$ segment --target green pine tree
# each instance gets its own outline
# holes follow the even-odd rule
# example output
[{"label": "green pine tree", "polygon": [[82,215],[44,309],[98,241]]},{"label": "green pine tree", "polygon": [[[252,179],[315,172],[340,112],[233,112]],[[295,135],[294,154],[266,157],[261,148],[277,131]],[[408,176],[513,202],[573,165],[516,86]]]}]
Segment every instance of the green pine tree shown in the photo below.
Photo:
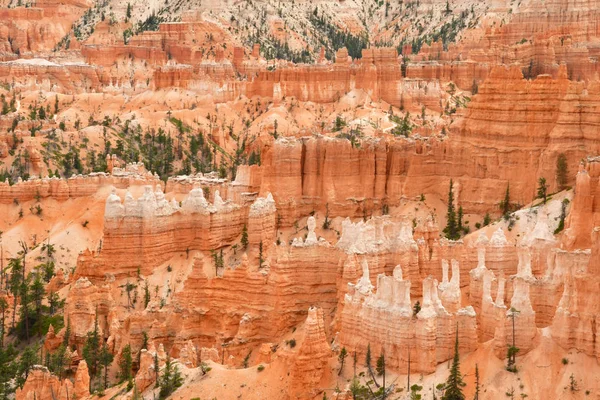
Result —
[{"label": "green pine tree", "polygon": [[443,231],[448,239],[452,240],[456,240],[460,238],[460,234],[459,232],[456,213],[454,205],[453,180],[450,180],[448,199],[447,220],[447,224]]},{"label": "green pine tree", "polygon": [[160,380],[159,376],[160,370],[158,355],[157,351],[154,356],[154,360],[155,380],[155,387],[158,388],[160,387]]},{"label": "green pine tree", "polygon": [[94,330],[88,333],[83,349],[82,353],[83,357],[87,364],[90,376],[90,381],[89,385],[90,393],[92,390],[92,385],[93,379],[97,376],[100,359],[100,354],[101,346],[100,342],[101,340],[99,332],[98,323],[97,312],[94,325]]},{"label": "green pine tree", "polygon": [[102,347],[101,351],[99,355],[99,363],[103,366],[104,370],[103,390],[106,390],[108,387],[108,368],[113,361],[115,357],[110,352],[106,343],[104,343]]},{"label": "green pine tree", "polygon": [[249,242],[248,239],[248,232],[246,224],[244,224],[242,232],[241,243],[242,246],[245,250],[247,247]]},{"label": "green pine tree", "polygon": [[500,208],[502,211],[503,217],[507,220],[509,217],[510,212],[511,208],[510,197],[510,186],[508,183],[506,190],[504,199],[500,202]]},{"label": "green pine tree", "polygon": [[385,374],[385,364],[383,351],[380,356],[377,360],[376,367],[376,372],[378,376],[381,376]]},{"label": "green pine tree", "polygon": [[540,177],[538,181],[537,196],[537,198],[539,198],[543,199],[543,203],[546,204],[547,200],[547,185],[546,180],[544,177]]},{"label": "green pine tree", "polygon": [[30,346],[25,349],[22,353],[17,366],[17,371],[16,382],[19,387],[22,388],[33,366],[39,363],[38,354],[38,348],[35,346]]},{"label": "green pine tree", "polygon": [[121,357],[119,364],[119,374],[120,382],[128,381],[128,391],[133,387],[133,381],[132,366],[133,364],[131,348],[128,343],[124,348],[122,352]]},{"label": "green pine tree", "polygon": [[456,332],[455,348],[455,352],[449,377],[448,378],[444,390],[444,394],[441,400],[464,400],[465,398],[462,389],[465,385],[460,372],[459,348],[458,333],[458,326]]},{"label": "green pine tree", "polygon": [[159,399],[165,399],[169,396],[178,388],[182,385],[183,379],[181,375],[177,366],[172,363],[170,357],[167,357],[166,363],[161,377]]},{"label": "green pine tree", "polygon": [[338,374],[339,376],[343,370],[345,362],[346,356],[347,358],[348,353],[345,347],[344,346],[341,350],[339,355],[338,356],[338,360],[340,363],[340,368]]}]

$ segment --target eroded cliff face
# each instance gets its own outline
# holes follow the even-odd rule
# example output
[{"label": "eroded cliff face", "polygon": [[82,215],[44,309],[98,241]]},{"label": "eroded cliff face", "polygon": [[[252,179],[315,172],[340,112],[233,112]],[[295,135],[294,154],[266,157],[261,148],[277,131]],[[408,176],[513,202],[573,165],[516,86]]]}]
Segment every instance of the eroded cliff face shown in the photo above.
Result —
[{"label": "eroded cliff face", "polygon": [[[276,181],[267,166],[272,155],[263,152],[264,166],[243,169],[238,181],[229,183],[200,176],[170,180],[166,187],[139,174],[139,166],[113,167],[113,175],[46,181],[68,189],[81,182],[75,198],[48,190],[38,201],[68,202],[97,195],[107,196],[100,214],[101,242],[82,253],[72,274],[56,276],[51,285],[66,296],[64,321],[70,328],[69,344],[80,356],[87,334],[97,322],[100,335],[117,355],[127,343],[138,356],[136,387],[151,391],[156,377],[154,353],[164,362],[169,355],[190,371],[199,371],[204,361],[222,365],[222,373],[246,366],[269,365],[268,374],[285,364],[293,371],[285,382],[285,397],[304,398],[319,394],[318,388],[336,380],[336,354],[341,348],[363,360],[369,347],[373,354],[385,354],[388,368],[395,374],[407,374],[409,359],[412,373],[434,374],[453,354],[453,342],[458,332],[461,354],[474,354],[487,345],[501,363],[513,342],[522,358],[538,351],[540,344],[552,339],[566,351],[574,348],[592,357],[598,357],[592,337],[596,311],[586,300],[593,291],[597,239],[582,240],[584,228],[595,233],[594,182],[597,178],[597,160],[591,158],[581,165],[574,190],[555,194],[546,204],[534,204],[456,241],[441,238],[435,200],[402,200],[391,207],[390,215],[375,216],[350,208],[352,188],[343,176],[356,177],[355,187],[365,187],[360,181],[362,155],[356,162],[359,173],[339,171],[323,185],[318,171],[328,171],[320,162],[313,176],[294,171],[290,166],[299,163],[291,153],[309,160],[322,144],[332,153],[340,141],[316,137],[307,141],[283,140],[276,141],[289,164],[275,168],[276,172],[290,171],[287,180]],[[18,396],[46,396],[51,387],[58,394],[71,384],[35,370]],[[44,351],[55,352],[65,336],[65,330],[49,333]],[[280,198],[285,189],[303,199],[306,190],[312,203],[299,207],[291,196]],[[299,220],[303,207],[316,209],[313,216]],[[305,324],[296,350],[294,329]],[[557,233],[564,205],[565,232]],[[86,378],[74,380],[83,389]],[[375,160],[367,169],[377,171]],[[22,193],[20,202],[31,201]],[[258,188],[252,195],[243,190]],[[460,185],[457,197],[462,205]],[[8,188],[20,188],[23,182]]]},{"label": "eroded cliff face", "polygon": [[[406,377],[429,389],[444,380],[457,337],[470,397],[477,364],[489,399],[504,395],[510,386],[527,387],[531,398],[567,398],[570,372],[588,386],[600,369],[596,338],[598,309],[600,147],[597,132],[600,91],[597,66],[598,4],[595,0],[448,2],[440,0],[368,6],[369,13],[385,23],[364,24],[365,8],[359,0],[286,3],[281,13],[268,0],[245,4],[211,1],[198,5],[198,11],[173,10],[167,19],[136,6],[130,21],[124,4],[43,1],[32,7],[0,8],[0,216],[0,270],[14,257],[26,262],[26,273],[39,273],[39,262],[55,261],[56,273],[46,285],[46,293],[65,300],[62,329],[49,328],[41,351],[52,356],[66,343],[70,362],[62,380],[40,365],[30,369],[16,399],[87,399],[100,380],[82,358],[88,333],[94,329],[115,357],[106,378],[115,384],[127,344],[132,349],[132,386],[145,397],[158,396],[157,380],[171,358],[183,373],[184,385],[174,397],[315,399],[324,397],[349,398],[351,377],[366,385],[379,355],[385,355],[388,379],[399,391]],[[450,183],[460,227],[460,240],[448,240],[444,231]],[[6,288],[7,318],[23,315],[23,299]],[[329,47],[321,31],[354,35],[347,48]],[[504,370],[510,347],[518,347],[518,376]],[[122,383],[106,391],[106,398],[133,398]],[[264,30],[248,33],[242,23],[254,16]],[[540,178],[545,178],[548,201],[539,200]],[[361,51],[354,46],[365,36],[374,43]],[[145,20],[155,31],[137,32]],[[364,366],[369,349],[372,366]]]}]

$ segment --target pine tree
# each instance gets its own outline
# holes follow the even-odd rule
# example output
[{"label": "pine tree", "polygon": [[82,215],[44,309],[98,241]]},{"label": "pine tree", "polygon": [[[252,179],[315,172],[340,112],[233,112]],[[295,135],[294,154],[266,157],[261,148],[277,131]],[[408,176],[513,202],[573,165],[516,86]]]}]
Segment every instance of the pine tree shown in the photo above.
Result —
[{"label": "pine tree", "polygon": [[339,376],[343,370],[344,366],[345,360],[348,354],[346,349],[344,346],[341,350],[339,355],[338,356],[338,360],[340,363],[340,368],[338,374]]},{"label": "pine tree", "polygon": [[543,203],[546,204],[547,200],[547,187],[546,180],[544,177],[540,177],[538,181],[537,196],[537,198],[539,198],[543,199]]},{"label": "pine tree", "polygon": [[144,286],[144,308],[147,308],[151,298],[148,284],[148,280],[146,278]]},{"label": "pine tree", "polygon": [[380,376],[384,375],[385,371],[384,359],[384,355],[383,352],[382,352],[377,360],[376,367],[376,372],[378,376]]},{"label": "pine tree", "polygon": [[245,250],[247,247],[249,242],[248,239],[248,233],[246,224],[244,224],[242,232],[241,243],[242,246]]},{"label": "pine tree", "polygon": [[500,208],[505,219],[508,219],[511,207],[510,198],[510,187],[508,184],[507,186],[504,199],[500,202]]},{"label": "pine tree", "polygon": [[263,245],[262,241],[260,241],[259,246],[259,268],[262,268],[263,266],[264,261],[263,254]]},{"label": "pine tree", "polygon": [[65,333],[63,339],[63,344],[66,348],[69,344],[69,342],[71,333],[70,316],[67,321],[67,325],[65,331]]},{"label": "pine tree", "polygon": [[385,355],[382,348],[382,350],[380,356],[377,361],[376,366],[376,371],[379,376],[382,376],[382,392],[384,393],[384,397],[383,398],[385,399],[386,376],[386,372]]},{"label": "pine tree", "polygon": [[460,238],[460,235],[458,231],[457,220],[454,204],[453,181],[454,180],[450,180],[450,183],[448,197],[447,223],[447,224],[443,231],[448,239],[452,240],[456,240]]},{"label": "pine tree", "polygon": [[[17,328],[17,332],[20,337],[29,340],[30,336],[29,328],[30,324],[30,318],[29,313],[30,303],[32,299],[29,283],[29,279],[22,279],[19,292],[21,306],[20,309],[20,315],[21,319],[18,324]],[[25,330],[23,336],[23,326]]]},{"label": "pine tree", "polygon": [[22,274],[23,266],[20,258],[10,258],[8,267],[11,269],[11,274],[8,282],[10,291],[13,296],[13,303],[12,324],[12,328],[15,328],[15,321],[17,301],[20,291],[22,279]]},{"label": "pine tree", "polygon": [[144,331],[143,330],[142,335],[143,341],[139,352],[138,353],[137,361],[138,365],[139,366],[141,362],[141,358],[142,350],[147,349],[148,347],[148,343],[149,339],[148,334]]},{"label": "pine tree", "polygon": [[462,206],[459,206],[458,212],[457,223],[457,227],[459,235],[463,230],[464,229],[463,224],[463,210]]},{"label": "pine tree", "polygon": [[158,355],[157,351],[154,356],[154,360],[155,380],[155,387],[158,388],[160,387],[160,380],[159,376],[160,370]]},{"label": "pine tree", "polygon": [[486,213],[483,220],[483,226],[485,226],[489,225],[491,221],[491,217],[490,217],[489,213]]},{"label": "pine tree", "polygon": [[165,399],[174,392],[177,388],[181,386],[183,382],[183,379],[181,375],[177,366],[172,363],[170,357],[167,357],[166,363],[163,372],[161,379],[160,388],[160,399]]},{"label": "pine tree", "polygon": [[105,391],[108,387],[108,368],[113,361],[114,357],[110,352],[106,343],[104,343],[101,350],[99,357],[100,364],[104,367],[104,375],[103,388]]},{"label": "pine tree", "polygon": [[568,169],[567,158],[564,153],[560,153],[557,159],[556,166],[556,175],[558,190],[560,191],[565,189],[567,185],[568,181]]},{"label": "pine tree", "polygon": [[515,317],[521,312],[512,307],[509,311],[509,315],[512,319],[512,344],[507,350],[507,366],[506,368],[508,371],[516,373],[517,372],[516,361],[516,355],[519,351],[519,348],[516,347],[515,338]]},{"label": "pine tree", "polygon": [[34,365],[38,364],[39,361],[38,356],[38,350],[35,346],[30,346],[25,349],[21,355],[20,359],[17,365],[17,376],[16,381],[18,386],[22,388],[30,372]]},{"label": "pine tree", "polygon": [[44,299],[45,291],[44,284],[41,278],[40,274],[37,274],[31,286],[30,295],[35,308],[36,320],[40,319],[42,312],[42,303]]},{"label": "pine tree", "polygon": [[94,326],[94,331],[88,332],[85,344],[82,352],[83,358],[86,362],[88,366],[90,377],[90,393],[92,390],[92,383],[93,379],[97,376],[98,370],[100,350],[100,336],[98,326],[98,318],[96,312],[96,316]]},{"label": "pine tree", "polygon": [[57,350],[49,357],[49,363],[48,367],[50,371],[61,379],[62,379],[65,368],[69,365],[71,360],[69,355],[67,351],[67,347],[62,343]]},{"label": "pine tree", "polygon": [[0,326],[0,349],[4,348],[5,326],[5,316],[9,306],[5,298],[3,297],[4,298],[0,298],[0,311],[1,315]]},{"label": "pine tree", "polygon": [[367,348],[367,352],[365,358],[365,365],[369,372],[376,386],[379,387],[379,385],[375,377],[375,375],[372,368],[371,360],[372,360],[371,356],[371,352],[370,343],[369,343]]},{"label": "pine tree", "polygon": [[133,365],[131,348],[128,343],[124,348],[122,352],[121,357],[119,364],[119,368],[120,370],[119,374],[120,382],[128,381],[128,390],[132,390],[131,389],[133,385],[132,376],[132,365]]},{"label": "pine tree", "polygon": [[421,310],[421,305],[419,301],[417,301],[413,307],[413,316],[416,317],[417,315]]},{"label": "pine tree", "polygon": [[465,398],[462,389],[465,385],[460,372],[459,348],[458,333],[458,326],[456,332],[455,347],[455,351],[451,369],[450,374],[447,380],[444,390],[444,394],[441,400],[464,400]]}]

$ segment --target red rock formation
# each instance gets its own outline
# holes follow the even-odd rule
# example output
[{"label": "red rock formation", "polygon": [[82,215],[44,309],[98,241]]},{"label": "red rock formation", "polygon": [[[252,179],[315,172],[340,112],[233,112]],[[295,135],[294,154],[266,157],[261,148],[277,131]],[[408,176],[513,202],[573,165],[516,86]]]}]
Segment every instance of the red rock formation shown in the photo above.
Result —
[{"label": "red rock formation", "polygon": [[552,324],[552,336],[563,348],[568,349],[574,348],[598,359],[600,355],[595,338],[595,333],[598,328],[598,296],[600,285],[598,274],[600,270],[600,241],[599,237],[600,231],[597,226],[592,232],[592,254],[587,268],[578,268],[574,265],[570,265],[564,276],[564,291],[559,303]]},{"label": "red rock formation", "polygon": [[519,350],[519,354],[524,354],[530,351],[534,346],[534,339],[537,334],[537,329],[535,323],[535,313],[532,308],[529,296],[529,282],[525,279],[517,277],[513,280],[514,288],[511,300],[510,307],[506,313],[506,318],[500,322],[495,331],[494,340],[495,352],[498,357],[504,357],[508,348],[514,344]]},{"label": "red rock formation", "polygon": [[115,275],[133,274],[140,270],[147,276],[151,273],[152,269],[176,254],[192,250],[202,250],[206,251],[220,248],[227,244],[231,244],[240,235],[244,221],[246,210],[237,205],[223,202],[217,191],[212,205],[207,202],[201,189],[193,189],[180,206],[176,201],[168,202],[159,187],[155,193],[152,186],[146,186],[143,196],[136,200],[128,192],[123,205],[117,194],[111,194],[107,200],[104,225],[105,233],[102,250],[98,255],[80,258],[77,272],[79,276],[102,277],[107,266],[115,266],[109,270]]},{"label": "red rock formation", "polygon": [[88,332],[93,331],[95,322],[97,319],[99,329],[103,337],[108,337],[109,325],[110,327],[109,315],[114,305],[114,302],[109,292],[107,287],[99,287],[94,285],[86,278],[79,278],[73,286],[66,299],[65,310],[65,326],[70,325],[71,333],[69,343],[77,346],[80,355]]},{"label": "red rock formation", "polygon": [[7,182],[0,182],[0,204],[9,204],[13,203],[15,199],[21,202],[25,202],[38,198],[42,199],[47,198],[51,198],[61,201],[71,198],[87,197],[93,195],[103,186],[111,186],[122,189],[137,185],[158,185],[162,187],[162,182],[155,176],[145,171],[141,173],[126,170],[124,171],[117,171],[112,175],[101,173],[95,173],[85,176],[75,176],[68,179],[52,178],[32,179],[25,181],[20,180],[12,186]]},{"label": "red rock formation", "polygon": [[476,347],[477,337],[475,313],[471,306],[460,310],[455,314],[450,314],[444,309],[438,295],[437,281],[430,277],[423,280],[423,295],[422,308],[415,318],[410,298],[410,282],[403,280],[398,267],[392,276],[378,275],[376,295],[372,293],[372,286],[369,279],[368,267],[364,265],[363,275],[355,285],[350,284],[349,292],[345,297],[339,341],[351,353],[355,351],[363,358],[369,343],[373,354],[386,353],[386,365],[395,370],[406,371],[409,353],[413,362],[411,371],[432,372],[438,363],[451,358],[453,337],[458,325],[460,341],[462,350],[471,350]]},{"label": "red rock formation", "polygon": [[90,397],[89,386],[90,379],[86,362],[80,361],[77,368],[74,379],[74,385],[68,378],[61,382],[58,377],[52,375],[44,366],[34,366],[30,372],[22,389],[17,388],[15,398],[18,400],[55,400],[84,399]]},{"label": "red rock formation", "polygon": [[68,0],[63,2],[47,1],[37,1],[33,7],[0,8],[0,52],[7,52],[26,53],[30,51],[51,51],[59,41],[65,37],[74,22],[90,7],[91,3],[85,0]]},{"label": "red rock formation", "polygon": [[74,397],[80,399],[88,397],[90,394],[89,388],[90,386],[90,378],[87,365],[85,359],[79,362],[75,375],[74,382],[73,393]]},{"label": "red rock formation", "polygon": [[575,195],[568,218],[566,222],[566,229],[563,238],[563,244],[568,249],[583,248],[587,248],[591,247],[591,237],[589,234],[593,227],[600,225],[600,196],[598,196],[598,188],[600,184],[600,163],[595,159],[591,159],[585,164],[580,165],[579,171],[576,178]]},{"label": "red rock formation", "polygon": [[304,328],[304,338],[299,347],[298,353],[291,368],[291,381],[290,394],[293,398],[302,399],[312,399],[318,391],[317,387],[325,371],[325,367],[332,352],[327,340],[323,315],[323,310],[315,307],[311,307],[308,312]]}]

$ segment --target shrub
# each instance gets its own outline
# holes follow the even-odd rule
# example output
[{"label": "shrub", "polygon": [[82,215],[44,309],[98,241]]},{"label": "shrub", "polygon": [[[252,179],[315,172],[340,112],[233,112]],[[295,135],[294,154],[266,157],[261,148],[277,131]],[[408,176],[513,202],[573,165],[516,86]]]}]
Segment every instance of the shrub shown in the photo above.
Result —
[{"label": "shrub", "polygon": [[257,367],[257,371],[260,372],[264,370],[266,368],[262,365],[260,365]]}]

